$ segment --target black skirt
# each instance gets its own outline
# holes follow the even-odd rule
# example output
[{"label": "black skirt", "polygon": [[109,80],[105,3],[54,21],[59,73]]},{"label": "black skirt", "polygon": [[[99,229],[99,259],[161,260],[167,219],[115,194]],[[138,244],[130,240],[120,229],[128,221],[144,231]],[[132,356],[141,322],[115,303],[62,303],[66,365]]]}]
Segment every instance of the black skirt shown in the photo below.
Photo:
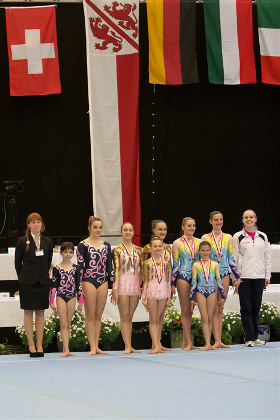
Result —
[{"label": "black skirt", "polygon": [[42,285],[38,282],[33,285],[24,284],[19,281],[19,289],[20,305],[21,309],[28,310],[44,310],[49,308],[49,301],[50,285]]}]

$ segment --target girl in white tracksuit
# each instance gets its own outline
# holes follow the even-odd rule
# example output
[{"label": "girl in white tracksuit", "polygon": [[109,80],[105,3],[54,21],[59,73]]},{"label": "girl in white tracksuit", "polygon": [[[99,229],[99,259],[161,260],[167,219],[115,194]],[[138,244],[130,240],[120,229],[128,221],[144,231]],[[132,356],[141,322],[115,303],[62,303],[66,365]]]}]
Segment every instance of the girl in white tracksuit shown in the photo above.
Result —
[{"label": "girl in white tracksuit", "polygon": [[258,230],[256,226],[257,218],[256,213],[251,210],[246,210],[243,215],[243,223],[244,227],[242,231],[235,233],[233,237],[233,251],[241,281],[238,289],[240,304],[240,309],[243,328],[245,336],[245,343],[247,347],[252,347],[259,344],[265,344],[265,342],[258,339],[258,320],[262,299],[263,289],[270,283],[271,271],[271,249],[266,234]]}]

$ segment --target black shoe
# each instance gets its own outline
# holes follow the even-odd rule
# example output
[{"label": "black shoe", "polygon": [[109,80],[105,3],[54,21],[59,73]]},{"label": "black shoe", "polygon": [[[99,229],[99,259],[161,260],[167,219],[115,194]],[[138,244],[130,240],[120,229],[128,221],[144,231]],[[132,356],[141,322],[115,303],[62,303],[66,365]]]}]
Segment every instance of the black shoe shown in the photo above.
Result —
[{"label": "black shoe", "polygon": [[44,357],[44,352],[37,352],[37,357]]},{"label": "black shoe", "polygon": [[29,349],[29,353],[30,357],[38,357],[38,353],[36,352],[31,352]]}]

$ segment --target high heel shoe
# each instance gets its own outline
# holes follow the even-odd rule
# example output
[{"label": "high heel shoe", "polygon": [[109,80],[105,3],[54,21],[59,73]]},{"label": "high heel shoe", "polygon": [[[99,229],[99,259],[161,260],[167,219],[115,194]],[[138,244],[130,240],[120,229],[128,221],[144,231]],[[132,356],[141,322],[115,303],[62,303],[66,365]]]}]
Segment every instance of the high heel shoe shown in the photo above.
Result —
[{"label": "high heel shoe", "polygon": [[38,357],[38,353],[36,352],[31,352],[29,349],[29,353],[30,357]]}]

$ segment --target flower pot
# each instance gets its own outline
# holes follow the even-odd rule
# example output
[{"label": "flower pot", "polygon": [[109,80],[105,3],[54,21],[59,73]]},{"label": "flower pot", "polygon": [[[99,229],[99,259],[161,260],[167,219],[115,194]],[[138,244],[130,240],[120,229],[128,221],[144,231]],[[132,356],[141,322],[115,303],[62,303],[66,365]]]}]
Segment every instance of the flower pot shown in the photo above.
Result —
[{"label": "flower pot", "polygon": [[112,349],[111,342],[104,342],[103,344],[102,342],[103,351],[111,351]]},{"label": "flower pot", "polygon": [[182,347],[183,337],[183,330],[171,330],[170,332],[171,348],[180,348]]},{"label": "flower pot", "polygon": [[57,338],[57,344],[58,352],[62,353],[63,351],[63,344],[61,340],[60,342],[58,335]]},{"label": "flower pot", "polygon": [[234,335],[232,338],[232,343],[235,344],[242,344],[244,341],[242,335],[237,334],[239,335]]},{"label": "flower pot", "polygon": [[258,338],[261,340],[265,341],[269,341],[270,339],[270,326],[268,325],[259,325],[258,328]]},{"label": "flower pot", "polygon": [[[183,338],[183,330],[171,330],[170,332],[171,348],[182,348]],[[193,344],[194,342],[194,338],[192,332],[191,333],[191,338]]]}]

